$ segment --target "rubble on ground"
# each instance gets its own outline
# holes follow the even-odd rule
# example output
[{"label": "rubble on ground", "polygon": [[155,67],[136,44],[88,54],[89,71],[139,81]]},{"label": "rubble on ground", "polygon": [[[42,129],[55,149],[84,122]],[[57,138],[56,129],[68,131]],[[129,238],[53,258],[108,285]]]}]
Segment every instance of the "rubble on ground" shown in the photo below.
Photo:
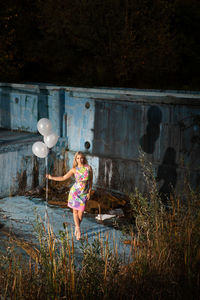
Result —
[{"label": "rubble on ground", "polygon": [[[105,215],[108,215],[116,217],[124,217],[126,213],[127,209],[128,198],[126,195],[116,194],[118,193],[109,192],[104,189],[97,188],[97,189],[91,191],[91,197],[89,201],[87,201],[85,212],[89,213],[99,215],[99,220],[109,219],[109,217],[105,217]],[[26,192],[25,195],[31,197],[36,197],[41,198],[45,200],[47,199],[48,204],[63,207],[67,207],[67,201],[70,188],[65,184],[58,182],[49,184],[47,194],[46,191],[46,187],[36,187],[36,188]]]}]

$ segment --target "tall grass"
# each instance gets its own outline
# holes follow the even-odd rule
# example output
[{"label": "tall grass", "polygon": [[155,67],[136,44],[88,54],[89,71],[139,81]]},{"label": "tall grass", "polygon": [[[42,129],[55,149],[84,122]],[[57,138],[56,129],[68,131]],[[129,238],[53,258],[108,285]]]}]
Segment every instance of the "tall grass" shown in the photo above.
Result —
[{"label": "tall grass", "polygon": [[131,212],[135,219],[136,231],[135,240],[136,246],[133,255],[133,271],[138,280],[143,282],[143,288],[152,292],[152,298],[156,298],[191,299],[200,299],[199,295],[200,289],[200,194],[192,190],[189,184],[185,183],[184,192],[185,197],[182,199],[174,193],[169,197],[167,206],[163,204],[157,189],[156,179],[154,177],[151,163],[146,160],[143,152],[140,157],[147,188],[147,193],[142,194],[136,190],[134,194],[130,195],[131,208]]},{"label": "tall grass", "polygon": [[37,216],[35,228],[38,236],[39,246],[38,256],[34,256],[34,260],[30,259],[28,263],[15,254],[14,247],[8,246],[6,255],[1,253],[0,268],[0,282],[1,286],[0,295],[0,299],[6,299],[10,297],[13,299],[85,299],[96,297],[100,299],[108,294],[111,286],[114,288],[114,279],[119,270],[119,260],[116,247],[112,253],[107,236],[106,241],[102,236],[98,235],[93,239],[92,244],[88,242],[87,234],[79,243],[79,261],[75,256],[75,246],[73,238],[73,231],[69,232],[69,229],[64,226],[64,230],[61,230],[58,237],[56,237],[50,223],[46,225],[39,216]]},{"label": "tall grass", "polygon": [[[131,215],[136,225],[129,231],[130,249],[130,259],[128,264],[121,263],[116,244],[110,246],[109,237],[105,239],[101,236],[97,235],[92,242],[88,242],[87,235],[78,244],[74,243],[72,228],[66,228],[62,229],[56,238],[50,223],[47,227],[38,216],[34,227],[38,235],[39,247],[38,255],[27,262],[16,256],[14,247],[9,247],[6,254],[1,254],[0,261],[0,291],[1,299],[123,299],[199,299],[200,289],[200,195],[192,190],[189,185],[185,185],[185,196],[184,200],[174,194],[169,199],[167,208],[163,205],[158,192],[151,165],[141,155],[141,161],[146,182],[148,188],[145,194],[141,194],[137,189],[130,197]],[[77,249],[81,259],[77,260]]]}]

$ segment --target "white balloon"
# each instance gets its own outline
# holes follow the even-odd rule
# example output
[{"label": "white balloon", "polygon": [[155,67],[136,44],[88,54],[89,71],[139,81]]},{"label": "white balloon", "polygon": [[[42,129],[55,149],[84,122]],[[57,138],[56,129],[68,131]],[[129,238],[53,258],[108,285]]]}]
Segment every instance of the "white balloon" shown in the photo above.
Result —
[{"label": "white balloon", "polygon": [[49,151],[46,145],[42,142],[35,142],[32,147],[32,150],[35,155],[40,158],[45,158],[48,154]]},{"label": "white balloon", "polygon": [[45,144],[49,147],[47,148],[51,148],[55,145],[56,145],[57,142],[59,137],[54,133],[49,134],[51,135],[44,136],[44,140]]},{"label": "white balloon", "polygon": [[46,136],[50,134],[52,130],[52,125],[49,119],[43,118],[39,120],[37,124],[37,128],[40,133],[41,134],[45,136],[46,134]]}]

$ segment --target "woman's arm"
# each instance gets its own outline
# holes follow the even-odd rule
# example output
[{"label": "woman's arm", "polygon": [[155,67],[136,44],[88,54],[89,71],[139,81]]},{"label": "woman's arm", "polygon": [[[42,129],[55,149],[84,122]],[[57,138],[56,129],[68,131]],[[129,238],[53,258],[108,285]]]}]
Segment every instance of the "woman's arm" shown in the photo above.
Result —
[{"label": "woman's arm", "polygon": [[92,186],[93,180],[93,171],[91,167],[90,168],[90,177],[89,184],[89,188],[87,196],[88,201],[90,199]]},{"label": "woman's arm", "polygon": [[60,181],[64,181],[68,179],[72,176],[74,175],[75,169],[73,168],[63,176],[51,176],[50,174],[46,174],[46,178],[51,179],[49,180]]}]

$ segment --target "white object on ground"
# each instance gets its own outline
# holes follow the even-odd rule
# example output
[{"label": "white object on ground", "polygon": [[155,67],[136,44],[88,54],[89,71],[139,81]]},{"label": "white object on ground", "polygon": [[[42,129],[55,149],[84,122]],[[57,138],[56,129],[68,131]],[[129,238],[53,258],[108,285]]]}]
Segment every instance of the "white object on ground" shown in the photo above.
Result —
[{"label": "white object on ground", "polygon": [[114,213],[113,215],[109,214],[98,214],[95,218],[98,220],[103,220],[101,221],[108,219],[116,217],[116,216]]}]

